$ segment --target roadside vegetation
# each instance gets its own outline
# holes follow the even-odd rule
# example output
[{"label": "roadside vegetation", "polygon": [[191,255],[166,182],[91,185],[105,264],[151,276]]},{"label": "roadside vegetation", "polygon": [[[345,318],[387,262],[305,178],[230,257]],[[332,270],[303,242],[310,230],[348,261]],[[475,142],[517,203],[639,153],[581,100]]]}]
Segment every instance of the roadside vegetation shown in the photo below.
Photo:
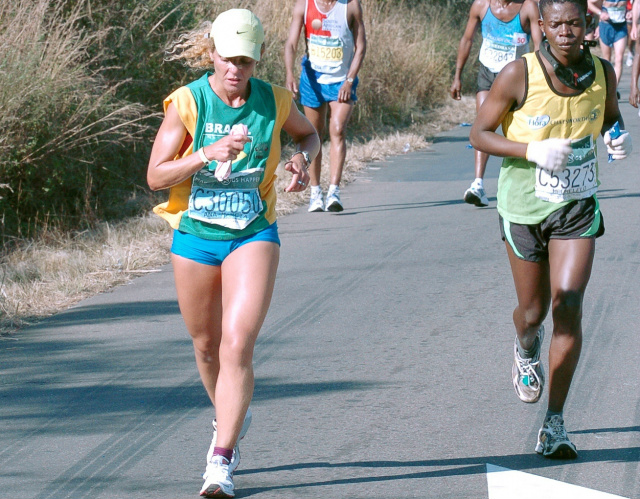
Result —
[{"label": "roadside vegetation", "polygon": [[[18,0],[0,5],[0,291],[0,332],[9,331],[69,306],[81,299],[167,264],[170,233],[164,222],[148,213],[152,205],[166,197],[166,193],[151,194],[146,186],[145,176],[150,147],[161,118],[161,101],[171,90],[198,77],[197,73],[162,59],[165,43],[229,7],[247,7],[257,12],[267,31],[267,52],[255,76],[282,85],[284,78],[283,45],[288,29],[293,0],[216,1],[134,0]],[[425,148],[432,134],[470,118],[474,108],[471,98],[456,104],[446,98],[462,22],[467,17],[467,0],[363,0],[368,46],[357,105],[349,131],[351,144],[345,172],[346,182],[367,163],[410,149]],[[306,194],[281,194],[277,211],[284,215],[306,200]]]}]

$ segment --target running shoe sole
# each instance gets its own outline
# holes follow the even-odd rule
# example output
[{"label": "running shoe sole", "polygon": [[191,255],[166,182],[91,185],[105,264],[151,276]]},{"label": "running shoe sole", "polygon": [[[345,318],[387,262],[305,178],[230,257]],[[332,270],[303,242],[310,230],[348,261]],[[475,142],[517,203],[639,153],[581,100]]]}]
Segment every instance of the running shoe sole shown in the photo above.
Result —
[{"label": "running shoe sole", "polygon": [[464,198],[463,198],[466,203],[474,205],[478,207],[484,207],[489,205],[487,204],[482,202],[481,198],[475,195],[471,190],[467,190],[464,195]]},{"label": "running shoe sole", "polygon": [[236,494],[231,494],[225,493],[218,485],[215,489],[210,491],[209,489],[205,491],[200,494],[201,497],[212,498],[234,498]]},{"label": "running shoe sole", "polygon": [[578,455],[575,447],[573,444],[565,443],[559,444],[556,449],[552,451],[545,454],[542,444],[538,441],[535,451],[539,454],[546,458],[553,459],[576,459]]},{"label": "running shoe sole", "polygon": [[340,203],[336,202],[334,202],[327,206],[326,211],[329,212],[341,212],[345,209],[343,207]]}]

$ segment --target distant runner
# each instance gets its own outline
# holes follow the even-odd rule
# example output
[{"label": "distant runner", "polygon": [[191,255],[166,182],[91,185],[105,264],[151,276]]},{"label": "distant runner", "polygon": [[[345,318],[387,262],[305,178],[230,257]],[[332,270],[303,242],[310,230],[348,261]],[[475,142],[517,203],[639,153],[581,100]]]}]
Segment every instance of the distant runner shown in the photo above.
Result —
[{"label": "distant runner", "polygon": [[637,108],[640,104],[640,93],[638,87],[638,81],[640,74],[640,34],[638,30],[638,23],[640,15],[640,0],[635,2],[634,1],[632,12],[632,23],[631,36],[634,40],[635,46],[635,51],[631,73],[631,88],[629,100],[632,105]]},{"label": "distant runner", "polygon": [[[476,109],[479,110],[487,95],[498,73],[510,62],[530,51],[530,36],[533,40],[535,48],[539,46],[542,36],[538,25],[539,13],[537,2],[530,0],[475,0],[472,5],[465,31],[459,45],[454,79],[450,91],[452,98],[461,100],[462,72],[469,57],[474,37],[478,27],[481,27],[483,42],[479,54],[480,66],[477,79]],[[483,179],[489,155],[477,150],[475,150],[475,180],[464,194],[464,201],[480,207],[489,205],[483,184]]]},{"label": "distant runner", "polygon": [[610,1],[604,0],[588,0],[589,9],[600,17],[599,28],[599,33],[600,47],[604,59],[613,63],[616,75],[616,82],[618,85],[622,75],[623,69],[624,54],[627,46],[628,29],[627,26],[627,0]]},{"label": "distant runner", "polygon": [[[311,192],[308,212],[326,211],[339,212],[343,210],[339,188],[346,156],[346,128],[357,100],[356,91],[359,81],[357,76],[363,62],[366,50],[366,37],[360,0],[296,0],[288,38],[285,45],[286,88],[295,94],[299,93],[305,114],[323,139],[326,123],[329,114],[330,160],[330,183],[325,201],[320,183],[322,159],[322,150],[313,161],[309,169]],[[306,51],[302,61],[302,68],[299,88],[294,75],[294,65],[299,37],[303,29],[305,34]]]},{"label": "distant runner", "polygon": [[[541,43],[540,50],[509,64],[497,78],[471,130],[470,138],[473,145],[488,154],[504,157],[498,185],[498,207],[500,226],[512,271],[518,304],[513,313],[516,334],[512,375],[516,394],[522,401],[532,403],[540,399],[546,381],[540,355],[545,333],[543,322],[552,307],[553,331],[549,353],[549,394],[548,409],[538,436],[535,451],[548,458],[576,458],[577,449],[566,434],[563,409],[580,355],[582,340],[582,302],[591,273],[595,250],[595,239],[604,233],[604,224],[596,194],[599,185],[596,140],[601,133],[612,159],[623,160],[631,150],[631,136],[625,131],[616,96],[616,77],[610,63],[590,55],[588,48],[582,49],[587,23],[587,0],[540,0],[541,27],[547,39]],[[610,130],[617,122],[621,130],[618,138],[612,139]],[[494,132],[501,125],[505,136]]]}]

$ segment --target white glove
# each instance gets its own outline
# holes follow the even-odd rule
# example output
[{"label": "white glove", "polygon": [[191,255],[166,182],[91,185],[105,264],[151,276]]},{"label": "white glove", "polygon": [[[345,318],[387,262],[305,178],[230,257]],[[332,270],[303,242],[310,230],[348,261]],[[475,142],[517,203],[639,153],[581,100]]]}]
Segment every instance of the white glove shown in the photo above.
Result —
[{"label": "white glove", "polygon": [[626,159],[632,150],[632,146],[630,134],[626,130],[621,130],[621,135],[613,140],[610,136],[609,131],[606,131],[604,135],[604,142],[607,147],[608,152],[614,160]]},{"label": "white glove", "polygon": [[546,170],[553,172],[559,172],[564,170],[568,161],[568,157],[572,151],[570,139],[551,138],[541,141],[533,141],[528,144],[526,155],[527,160],[535,163]]},{"label": "white glove", "polygon": [[[218,181],[222,181],[228,178],[230,175],[232,167],[232,160],[227,160],[229,161],[219,162],[214,173],[214,174]],[[236,124],[232,126],[230,131],[230,135],[248,135],[248,127],[243,124]]]}]

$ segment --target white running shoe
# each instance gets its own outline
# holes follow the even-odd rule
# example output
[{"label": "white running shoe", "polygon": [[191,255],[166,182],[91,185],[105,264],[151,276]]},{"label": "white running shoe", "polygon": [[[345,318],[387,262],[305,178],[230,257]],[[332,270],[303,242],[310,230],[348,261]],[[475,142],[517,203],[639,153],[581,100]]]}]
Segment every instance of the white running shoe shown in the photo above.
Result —
[{"label": "white running shoe", "polygon": [[633,54],[629,52],[627,55],[626,60],[626,66],[629,67],[633,66],[633,62],[634,56]]},{"label": "white running shoe", "polygon": [[518,343],[517,335],[514,345],[514,361],[512,369],[512,376],[514,388],[518,397],[524,402],[529,403],[535,403],[541,398],[545,380],[544,370],[540,360],[540,354],[545,332],[544,327],[542,324],[537,333],[538,342],[538,347],[537,351],[532,358],[522,358],[518,352],[517,341]]},{"label": "white running shoe", "polygon": [[479,187],[475,184],[471,184],[470,188],[465,191],[463,199],[466,203],[474,205],[480,207],[488,206],[489,202],[484,190],[482,187]]},{"label": "white running shoe", "polygon": [[327,196],[326,203],[325,211],[330,212],[340,212],[344,209],[340,199],[340,193],[339,189],[335,189],[328,192]]},{"label": "white running shoe", "polygon": [[203,477],[205,481],[200,492],[200,496],[211,498],[216,498],[220,497],[231,498],[235,496],[233,480],[229,461],[222,456],[216,455],[209,462]]},{"label": "white running shoe", "polygon": [[573,459],[577,458],[577,448],[568,438],[563,419],[560,415],[554,415],[544,421],[543,425],[538,434],[538,440],[535,451],[545,457],[556,459]]},{"label": "white running shoe", "polygon": [[[249,407],[245,416],[241,430],[238,438],[238,442],[243,439],[246,434],[247,433],[252,420],[252,413]],[[217,423],[215,418],[212,423],[213,429],[213,434],[211,443],[207,455],[207,466],[211,461],[216,444],[217,434]],[[237,442],[233,450],[233,454],[229,464],[231,475],[236,470],[240,462],[239,446]]]},{"label": "white running shoe", "polygon": [[308,212],[324,212],[324,203],[322,191],[318,191],[316,195],[312,189],[309,204]]}]

